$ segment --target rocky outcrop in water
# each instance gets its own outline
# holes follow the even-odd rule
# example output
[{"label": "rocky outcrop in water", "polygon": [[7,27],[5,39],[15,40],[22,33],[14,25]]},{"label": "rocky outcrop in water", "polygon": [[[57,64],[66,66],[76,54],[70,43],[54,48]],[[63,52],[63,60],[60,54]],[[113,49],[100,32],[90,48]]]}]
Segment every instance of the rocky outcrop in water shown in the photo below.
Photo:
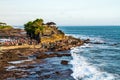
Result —
[{"label": "rocky outcrop in water", "polygon": [[64,60],[63,61],[62,59],[61,64],[65,65],[68,65],[68,61]]}]

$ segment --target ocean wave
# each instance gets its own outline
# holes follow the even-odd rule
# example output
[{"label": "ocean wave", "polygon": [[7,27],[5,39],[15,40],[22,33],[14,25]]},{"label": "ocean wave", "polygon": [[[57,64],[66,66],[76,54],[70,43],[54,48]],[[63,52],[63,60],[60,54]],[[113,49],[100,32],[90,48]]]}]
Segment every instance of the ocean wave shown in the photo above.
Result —
[{"label": "ocean wave", "polygon": [[90,42],[95,43],[101,43],[101,44],[106,42],[104,39],[99,36],[95,37],[97,36],[91,35],[90,36],[86,35],[74,34],[67,34],[65,35],[72,36],[73,36],[77,38],[84,39],[82,40],[90,39]]},{"label": "ocean wave", "polygon": [[73,58],[70,62],[70,65],[71,63],[73,67],[72,68],[73,73],[70,75],[73,76],[74,79],[79,80],[116,80],[116,76],[113,74],[108,73],[104,71],[102,71],[98,68],[96,66],[90,65],[92,64],[88,62],[87,58],[84,57],[77,53],[80,53],[82,48],[81,47],[77,48],[79,47],[75,48],[72,48],[71,50],[71,54]]}]

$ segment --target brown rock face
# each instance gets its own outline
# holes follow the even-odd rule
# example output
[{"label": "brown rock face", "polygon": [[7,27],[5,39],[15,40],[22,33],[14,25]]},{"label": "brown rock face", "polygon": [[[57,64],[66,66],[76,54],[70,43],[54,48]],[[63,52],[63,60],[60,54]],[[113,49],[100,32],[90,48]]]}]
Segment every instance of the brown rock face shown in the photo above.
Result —
[{"label": "brown rock face", "polygon": [[26,32],[25,31],[21,29],[12,29],[8,30],[0,30],[0,36],[3,37],[7,36],[8,37],[25,37],[27,35],[22,33]]},{"label": "brown rock face", "polygon": [[8,52],[6,52],[0,55],[0,60],[7,61],[15,60],[19,59],[18,55],[14,53]]},{"label": "brown rock face", "polygon": [[36,55],[36,58],[39,59],[49,58],[54,57],[60,57],[67,56],[71,56],[71,54],[65,53],[64,54],[54,53],[49,54],[43,53],[38,54],[40,55]]}]

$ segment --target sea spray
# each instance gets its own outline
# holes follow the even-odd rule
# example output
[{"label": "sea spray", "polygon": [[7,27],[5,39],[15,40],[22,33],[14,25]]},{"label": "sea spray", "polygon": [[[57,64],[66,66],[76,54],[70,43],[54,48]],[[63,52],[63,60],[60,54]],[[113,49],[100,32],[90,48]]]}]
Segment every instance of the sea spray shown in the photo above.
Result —
[{"label": "sea spray", "polygon": [[109,73],[102,71],[101,71],[96,67],[92,65],[88,62],[86,58],[85,58],[79,54],[81,51],[81,49],[77,47],[78,48],[73,48],[72,47],[71,54],[73,58],[74,59],[70,61],[70,65],[71,63],[73,67],[72,68],[73,73],[70,75],[74,77],[74,79],[79,80],[115,80],[115,76]]},{"label": "sea spray", "polygon": [[[73,65],[73,69],[72,67],[73,72],[72,76],[77,80],[97,80],[97,78],[99,78],[98,80],[120,80],[120,26],[76,26],[61,26],[63,27],[58,27],[66,33],[66,35],[73,36],[77,38],[84,39],[82,40],[90,39],[90,43],[86,44],[83,46],[75,48],[72,49],[71,52],[73,59],[70,63]],[[88,75],[86,71],[85,73],[86,68],[89,72],[90,71]],[[89,76],[90,76],[91,73],[91,77],[89,78],[85,78]],[[92,70],[93,69],[95,70]],[[81,73],[82,72],[84,73]],[[105,76],[107,77],[104,77]]]}]

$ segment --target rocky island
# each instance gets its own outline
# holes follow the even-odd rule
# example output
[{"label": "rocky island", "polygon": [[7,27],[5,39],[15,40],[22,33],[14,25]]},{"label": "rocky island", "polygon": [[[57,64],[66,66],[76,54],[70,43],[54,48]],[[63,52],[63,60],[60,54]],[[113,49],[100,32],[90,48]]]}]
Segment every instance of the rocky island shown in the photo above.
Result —
[{"label": "rocky island", "polygon": [[[73,37],[71,36],[67,36],[60,30],[58,28],[54,22],[49,22],[45,24],[43,20],[44,19],[35,19],[37,20],[27,22],[24,26],[25,26],[23,31],[23,29],[16,29],[12,27],[7,25],[4,23],[0,23],[0,75],[2,80],[4,79],[9,80],[19,79],[24,80],[45,80],[43,79],[61,80],[71,74],[72,72],[73,71],[69,70],[70,65],[68,63],[69,61],[65,59],[63,58],[65,57],[69,57],[69,59],[71,55],[69,52],[70,48],[82,45],[84,42],[88,42]],[[55,67],[55,68],[50,66],[55,66],[49,61],[53,60],[54,59],[53,63],[54,61],[55,63],[58,59],[59,66]],[[62,68],[57,68],[64,65],[65,68],[67,65],[67,69],[66,70],[62,70]],[[71,77],[67,78],[70,80],[75,80]],[[40,69],[35,69],[38,68]]]}]

